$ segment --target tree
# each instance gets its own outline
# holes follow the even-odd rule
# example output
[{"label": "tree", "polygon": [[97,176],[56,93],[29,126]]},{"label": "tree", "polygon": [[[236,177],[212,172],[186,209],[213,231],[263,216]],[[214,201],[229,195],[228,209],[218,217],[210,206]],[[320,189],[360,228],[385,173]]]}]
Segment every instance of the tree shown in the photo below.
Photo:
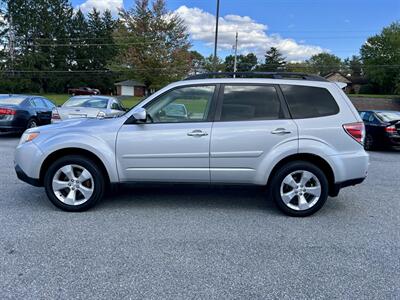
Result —
[{"label": "tree", "polygon": [[153,0],[150,5],[150,0],[136,0],[135,5],[132,9],[122,11],[120,16],[122,20],[119,25],[118,35],[127,37],[129,44],[124,48],[119,57],[119,63],[124,65],[125,70],[129,72],[132,77],[142,80],[148,87],[159,88],[172,81],[178,80],[187,75],[190,69],[191,56],[189,51],[190,45],[188,32],[182,20],[179,16],[168,11],[166,7],[165,0]]},{"label": "tree", "polygon": [[346,73],[348,73],[353,77],[361,77],[362,75],[362,62],[359,56],[354,55],[350,58],[352,59],[348,58],[344,60],[344,65],[346,69]]},{"label": "tree", "polygon": [[367,42],[361,47],[361,57],[364,64],[364,70],[366,75],[372,83],[376,84],[378,87],[380,92],[385,93],[390,93],[399,92],[399,89],[395,86],[399,86],[400,62],[400,22],[395,22],[383,29],[381,33],[372,37],[368,38]]},{"label": "tree", "polygon": [[192,74],[196,74],[203,73],[205,70],[205,60],[204,56],[200,53],[194,50],[190,51],[191,68],[190,73]]},{"label": "tree", "polygon": [[225,65],[223,60],[219,57],[218,56],[215,60],[213,55],[211,55],[205,58],[204,67],[207,72],[224,72],[225,70]]},{"label": "tree", "polygon": [[287,72],[304,73],[312,73],[312,71],[310,65],[305,62],[291,62],[286,64],[286,70]]},{"label": "tree", "polygon": [[[258,63],[257,57],[254,53],[250,53],[246,55],[238,55],[237,58],[237,71],[240,72],[248,72],[253,71],[256,67]],[[228,72],[233,72],[234,70],[234,55],[230,55],[225,58],[225,70]]]},{"label": "tree", "polygon": [[310,68],[311,72],[324,76],[330,73],[335,72],[340,72],[343,68],[343,64],[340,58],[332,54],[326,53],[321,53],[319,54],[313,55],[310,59],[306,61]]},{"label": "tree", "polygon": [[259,68],[260,71],[274,72],[277,71],[284,71],[285,69],[286,62],[286,58],[281,54],[277,48],[273,47],[272,47],[266,52],[265,57],[265,62]]}]

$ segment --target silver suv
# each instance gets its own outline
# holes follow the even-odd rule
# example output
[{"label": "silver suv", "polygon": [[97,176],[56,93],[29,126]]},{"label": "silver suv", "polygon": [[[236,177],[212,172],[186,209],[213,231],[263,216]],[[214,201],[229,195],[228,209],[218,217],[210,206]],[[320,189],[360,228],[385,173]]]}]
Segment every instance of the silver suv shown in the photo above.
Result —
[{"label": "silver suv", "polygon": [[361,183],[367,175],[369,159],[363,148],[364,126],[359,115],[348,98],[337,83],[328,82],[321,77],[302,74],[284,73],[251,74],[258,78],[244,78],[237,73],[232,79],[230,74],[209,74],[195,77],[169,85],[143,101],[123,116],[109,119],[78,119],[27,130],[22,137],[15,156],[15,169],[20,179],[36,186],[44,186],[47,194],[53,204],[66,211],[84,211],[96,204],[102,197],[105,189],[110,184],[130,182],[185,182],[213,184],[247,184],[264,186],[282,211],[293,216],[308,216],[320,209],[328,198],[337,196],[341,188]]}]

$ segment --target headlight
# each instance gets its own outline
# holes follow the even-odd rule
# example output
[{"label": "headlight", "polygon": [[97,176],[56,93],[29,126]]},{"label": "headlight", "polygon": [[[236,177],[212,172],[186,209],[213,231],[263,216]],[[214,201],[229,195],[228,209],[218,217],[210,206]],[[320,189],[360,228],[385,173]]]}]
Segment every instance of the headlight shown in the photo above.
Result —
[{"label": "headlight", "polygon": [[25,132],[22,136],[20,140],[20,141],[19,145],[23,144],[27,142],[29,142],[33,140],[38,137],[40,133],[38,132]]}]

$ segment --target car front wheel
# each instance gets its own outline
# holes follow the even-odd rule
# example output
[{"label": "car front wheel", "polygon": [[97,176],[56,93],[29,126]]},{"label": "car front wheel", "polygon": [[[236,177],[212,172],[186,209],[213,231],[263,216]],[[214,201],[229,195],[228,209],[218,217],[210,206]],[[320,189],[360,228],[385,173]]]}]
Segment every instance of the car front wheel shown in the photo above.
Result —
[{"label": "car front wheel", "polygon": [[104,177],[99,167],[91,160],[85,157],[76,155],[71,155],[59,159],[50,166],[44,178],[44,184],[46,192],[50,200],[54,205],[63,210],[73,212],[84,211],[94,206],[103,196],[105,184]]},{"label": "car front wheel", "polygon": [[328,180],[322,170],[313,164],[307,162],[300,161],[289,163],[282,167],[275,175],[271,183],[272,195],[278,207],[285,213],[291,216],[300,217],[305,217],[313,214],[319,210],[324,204],[328,197]]}]

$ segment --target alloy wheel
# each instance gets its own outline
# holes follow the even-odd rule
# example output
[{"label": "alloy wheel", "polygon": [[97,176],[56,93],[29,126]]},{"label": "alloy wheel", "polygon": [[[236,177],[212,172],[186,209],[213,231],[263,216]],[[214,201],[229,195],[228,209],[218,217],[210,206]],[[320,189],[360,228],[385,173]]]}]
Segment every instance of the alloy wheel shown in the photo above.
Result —
[{"label": "alloy wheel", "polygon": [[282,199],[286,206],[294,210],[298,211],[302,211],[307,210],[311,208],[317,203],[320,198],[321,194],[321,184],[316,175],[311,172],[303,170],[299,170],[291,173],[285,177],[281,184],[280,191],[280,195]]},{"label": "alloy wheel", "polygon": [[62,202],[68,205],[76,206],[82,204],[86,202],[90,199],[94,192],[94,182],[92,174],[88,170],[81,166],[72,164],[70,165],[66,165],[60,168],[55,174],[52,181],[52,185],[53,191],[56,197]]}]

